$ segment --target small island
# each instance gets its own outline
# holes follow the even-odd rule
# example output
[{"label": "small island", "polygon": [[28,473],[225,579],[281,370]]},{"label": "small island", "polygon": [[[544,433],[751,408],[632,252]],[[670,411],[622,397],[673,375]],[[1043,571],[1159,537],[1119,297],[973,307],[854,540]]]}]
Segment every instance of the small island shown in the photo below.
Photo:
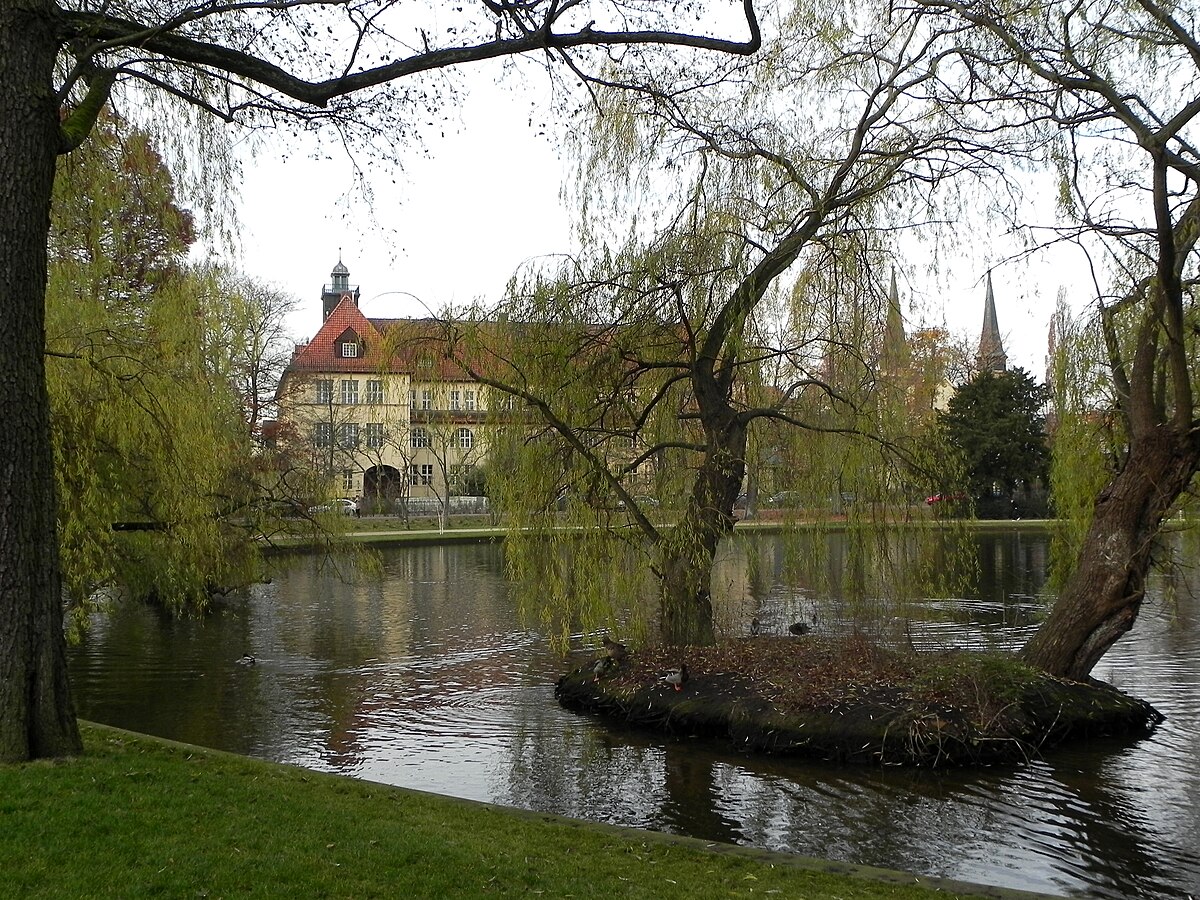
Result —
[{"label": "small island", "polygon": [[[966,651],[923,653],[885,649],[859,636],[842,639],[809,637],[753,636],[707,647],[655,648],[629,652],[618,662],[597,665],[596,656],[559,678],[555,696],[564,707],[626,724],[684,736],[693,735],[725,740],[734,750],[806,757],[846,763],[939,767],[1022,762],[1062,743],[1097,737],[1149,735],[1164,718],[1153,706],[1096,680],[1074,681],[1043,674],[1007,654]],[[686,669],[686,680],[677,684],[680,667]]]}]

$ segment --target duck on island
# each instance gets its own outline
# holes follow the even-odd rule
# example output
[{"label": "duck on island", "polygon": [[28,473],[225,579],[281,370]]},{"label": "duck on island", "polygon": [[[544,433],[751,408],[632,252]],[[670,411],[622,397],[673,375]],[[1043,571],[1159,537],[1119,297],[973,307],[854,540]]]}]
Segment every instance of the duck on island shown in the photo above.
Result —
[{"label": "duck on island", "polygon": [[678,669],[672,670],[665,675],[663,680],[670,685],[678,692],[682,690],[684,684],[688,681],[689,675],[686,664],[681,664]]},{"label": "duck on island", "polygon": [[594,680],[597,682],[612,669],[616,667],[617,663],[613,657],[608,655],[604,655],[597,659],[593,666]]},{"label": "duck on island", "polygon": [[603,639],[603,645],[608,658],[619,665],[625,661],[628,655],[625,645],[612,640],[607,634]]}]

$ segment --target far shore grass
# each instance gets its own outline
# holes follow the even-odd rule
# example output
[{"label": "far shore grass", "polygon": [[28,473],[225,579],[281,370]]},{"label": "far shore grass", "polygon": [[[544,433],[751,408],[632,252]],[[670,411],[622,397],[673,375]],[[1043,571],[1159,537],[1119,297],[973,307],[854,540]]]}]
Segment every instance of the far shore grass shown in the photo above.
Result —
[{"label": "far shore grass", "polygon": [[[360,518],[348,517],[336,524],[345,528],[344,538],[354,543],[379,546],[439,543],[466,543],[502,541],[507,533],[503,525],[494,524],[488,516],[454,516],[446,526],[440,527],[436,518],[414,517],[407,521],[398,517],[369,515]],[[842,521],[812,521],[774,517],[738,521],[734,532],[770,534],[794,529],[835,530],[846,527]],[[946,522],[957,528],[984,531],[1050,528],[1055,520],[1028,520],[953,519]],[[278,552],[307,552],[321,542],[294,534],[273,539],[271,549]],[[897,522],[894,527],[903,527],[905,523]],[[920,524],[929,525],[929,519]],[[574,526],[563,526],[567,530]]]},{"label": "far shore grass", "polygon": [[517,896],[690,898],[754,897],[922,900],[955,897],[1019,898],[1032,895],[607,826],[457,800],[264,762],[84,723],[85,754],[79,758],[0,767],[0,894],[23,898],[171,897],[414,898]]}]

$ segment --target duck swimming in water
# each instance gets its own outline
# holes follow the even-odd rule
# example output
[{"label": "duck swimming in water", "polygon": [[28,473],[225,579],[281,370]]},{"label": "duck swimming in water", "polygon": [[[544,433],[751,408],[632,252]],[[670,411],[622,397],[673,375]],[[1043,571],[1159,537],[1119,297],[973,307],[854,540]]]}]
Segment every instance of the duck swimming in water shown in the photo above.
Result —
[{"label": "duck swimming in water", "polygon": [[679,692],[687,681],[689,676],[686,664],[681,664],[679,668],[668,672],[664,677],[664,681],[673,687],[675,691]]},{"label": "duck swimming in water", "polygon": [[255,665],[257,661],[255,657],[247,654],[236,660],[236,664],[244,666],[251,666]]}]

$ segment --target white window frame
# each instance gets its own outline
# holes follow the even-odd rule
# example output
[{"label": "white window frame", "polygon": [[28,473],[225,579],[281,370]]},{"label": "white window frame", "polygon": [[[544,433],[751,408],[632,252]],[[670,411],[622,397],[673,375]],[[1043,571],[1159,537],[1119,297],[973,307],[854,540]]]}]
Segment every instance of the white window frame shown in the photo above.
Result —
[{"label": "white window frame", "polygon": [[457,434],[459,448],[465,450],[469,450],[473,448],[474,444],[474,435],[470,428],[463,427],[458,429]]},{"label": "white window frame", "polygon": [[383,403],[385,398],[383,381],[380,379],[368,379],[366,382],[366,391],[365,395],[366,403],[373,404]]},{"label": "white window frame", "polygon": [[412,429],[410,436],[410,444],[413,449],[421,449],[430,447],[430,436],[428,431],[422,427],[417,427]]},{"label": "white window frame", "polygon": [[345,405],[356,405],[359,401],[358,379],[342,379],[340,382],[340,402]]},{"label": "white window frame", "polygon": [[332,403],[333,395],[333,379],[319,379],[315,381],[315,403],[324,405]]},{"label": "white window frame", "polygon": [[357,342],[351,341],[344,341],[341,345],[341,356],[344,358],[357,358],[359,355],[359,346]]}]

